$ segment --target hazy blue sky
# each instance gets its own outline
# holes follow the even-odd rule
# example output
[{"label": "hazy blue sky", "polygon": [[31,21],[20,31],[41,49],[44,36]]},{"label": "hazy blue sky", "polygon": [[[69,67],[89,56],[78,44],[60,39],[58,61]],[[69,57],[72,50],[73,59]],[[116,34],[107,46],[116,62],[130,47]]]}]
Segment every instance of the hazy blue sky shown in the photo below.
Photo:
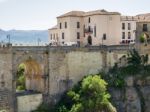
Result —
[{"label": "hazy blue sky", "polygon": [[0,28],[5,30],[14,29],[28,30],[32,29],[39,30],[43,29],[47,29],[51,27],[56,24],[56,17],[66,12],[73,10],[81,10],[85,11],[101,9],[105,9],[109,11],[117,11],[123,14],[124,15],[135,15],[139,13],[146,13],[150,12],[150,0],[0,0]]}]

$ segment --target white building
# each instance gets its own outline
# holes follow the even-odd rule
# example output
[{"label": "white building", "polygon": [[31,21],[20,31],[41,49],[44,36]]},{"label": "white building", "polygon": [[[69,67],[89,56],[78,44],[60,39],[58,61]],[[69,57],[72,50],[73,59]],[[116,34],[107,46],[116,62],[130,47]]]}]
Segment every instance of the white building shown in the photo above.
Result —
[{"label": "white building", "polygon": [[[92,45],[96,46],[103,45],[115,45],[122,44],[123,41],[126,41],[123,43],[129,43],[133,41],[134,41],[135,36],[134,32],[136,27],[136,22],[131,16],[131,19],[122,17],[120,13],[116,12],[109,12],[105,10],[98,10],[94,11],[87,12],[79,11],[72,11],[57,17],[57,25],[49,30],[49,41],[51,44],[52,45],[69,45],[76,44],[85,46],[86,45]],[[123,30],[123,24],[125,28]]]},{"label": "white building", "polygon": [[121,26],[122,32],[122,34],[120,44],[130,44],[135,43],[136,27],[137,17],[129,16],[122,16],[121,18],[121,22],[122,28]]}]

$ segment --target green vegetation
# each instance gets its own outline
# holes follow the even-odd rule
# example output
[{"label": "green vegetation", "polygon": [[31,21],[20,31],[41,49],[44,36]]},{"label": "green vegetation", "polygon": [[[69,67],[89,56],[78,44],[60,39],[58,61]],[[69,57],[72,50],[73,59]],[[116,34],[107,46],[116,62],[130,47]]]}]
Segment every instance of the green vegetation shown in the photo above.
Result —
[{"label": "green vegetation", "polygon": [[[112,105],[109,100],[110,99],[110,95],[107,91],[107,83],[98,75],[92,75],[85,77],[82,81],[77,84],[74,88],[64,94],[64,95],[60,101],[56,106],[56,107],[51,110],[51,112],[100,112],[104,111],[105,112],[116,112],[116,110]],[[44,111],[44,109],[40,111],[39,107],[35,112],[48,112],[48,110]]]},{"label": "green vegetation", "polygon": [[141,74],[143,74],[143,76],[141,77],[147,76],[150,72],[150,65],[149,67],[148,62],[149,58],[147,54],[145,55],[141,55],[134,49],[131,51],[130,51],[128,55],[127,54],[127,58],[126,56],[123,57],[127,60],[127,64],[123,66],[119,67],[117,62],[114,66],[114,67],[111,68],[108,73],[100,73],[102,74],[102,78],[103,78],[107,81],[109,86],[111,86],[121,88],[125,86],[125,77],[133,75],[133,76]]},{"label": "green vegetation", "polygon": [[25,78],[24,71],[25,67],[24,64],[20,64],[20,65],[17,72],[17,76],[16,87],[17,91],[23,90],[27,89],[25,87]]},{"label": "green vegetation", "polygon": [[143,33],[140,37],[140,42],[143,43],[145,42],[144,34]]},{"label": "green vegetation", "polygon": [[109,112],[116,112],[115,108],[112,105],[109,100],[110,99],[110,95],[107,91],[107,84],[100,76],[96,75],[91,75],[85,78],[76,86],[71,90],[68,92],[66,94],[62,99],[59,104],[56,110],[56,112],[98,112],[102,111]]},{"label": "green vegetation", "polygon": [[[116,110],[110,102],[110,95],[107,91],[107,87],[116,87],[122,89],[124,89],[125,85],[125,77],[130,76],[135,76],[140,74],[144,74],[140,76],[143,77],[147,76],[150,72],[150,65],[148,65],[148,62],[149,58],[147,54],[145,55],[140,55],[135,49],[131,51],[130,51],[128,55],[123,57],[123,58],[128,61],[123,65],[125,66],[120,66],[117,62],[107,73],[103,72],[102,72],[97,75],[90,75],[86,77],[80,82],[76,85],[72,89],[65,93],[57,105],[53,106],[55,107],[49,111],[48,108],[48,106],[43,106],[43,104],[35,111],[32,112],[104,112],[116,112]],[[145,103],[143,100],[142,104],[142,108],[144,108]],[[143,96],[140,98],[143,99]],[[139,94],[141,94],[140,91]],[[138,86],[137,89],[138,91]]]}]

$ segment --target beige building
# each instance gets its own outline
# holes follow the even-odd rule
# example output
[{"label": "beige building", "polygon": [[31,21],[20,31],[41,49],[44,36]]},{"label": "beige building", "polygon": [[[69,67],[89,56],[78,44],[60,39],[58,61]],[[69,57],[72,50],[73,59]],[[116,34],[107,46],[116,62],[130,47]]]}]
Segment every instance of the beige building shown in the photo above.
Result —
[{"label": "beige building", "polygon": [[137,17],[129,16],[122,16],[121,19],[121,23],[122,27],[121,25],[121,31],[122,31],[120,44],[134,44],[135,42],[136,28]]},{"label": "beige building", "polygon": [[71,45],[84,45],[82,46],[91,45],[95,46],[104,45],[110,45],[129,44],[133,44],[135,43],[136,27],[137,18],[139,18],[135,16],[133,17],[125,16],[121,16],[121,14],[117,12],[109,12],[105,10],[98,10],[94,11],[87,12],[79,11],[72,11],[57,17],[57,25],[49,30],[49,42],[50,44],[55,46],[59,45],[61,46],[66,45],[70,46]]}]

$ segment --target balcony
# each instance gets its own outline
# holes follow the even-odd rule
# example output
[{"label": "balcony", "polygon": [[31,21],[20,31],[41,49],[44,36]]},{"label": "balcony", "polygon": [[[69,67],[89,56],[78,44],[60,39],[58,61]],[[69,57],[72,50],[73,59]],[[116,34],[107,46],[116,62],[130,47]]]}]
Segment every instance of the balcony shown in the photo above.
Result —
[{"label": "balcony", "polygon": [[93,33],[93,29],[89,27],[90,28],[85,28],[84,31],[84,33],[88,33],[92,34]]}]

